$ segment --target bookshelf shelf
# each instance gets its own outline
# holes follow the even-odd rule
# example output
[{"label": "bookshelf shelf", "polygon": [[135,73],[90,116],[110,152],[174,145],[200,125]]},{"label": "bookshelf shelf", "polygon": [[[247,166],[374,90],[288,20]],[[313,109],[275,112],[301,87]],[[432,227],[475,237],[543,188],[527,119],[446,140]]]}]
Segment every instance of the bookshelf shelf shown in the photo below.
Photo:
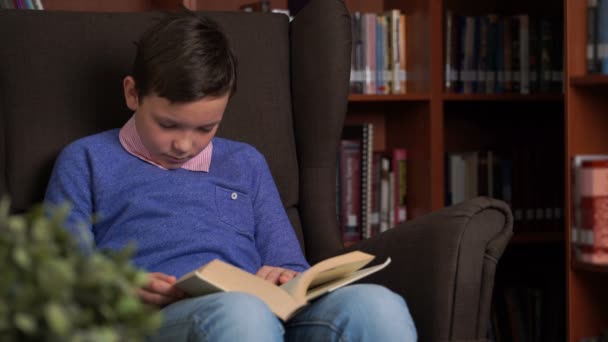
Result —
[{"label": "bookshelf shelf", "polygon": [[602,273],[608,276],[608,265],[605,266],[601,265],[597,265],[585,263],[573,259],[572,266],[572,270],[577,271],[596,273]]},{"label": "bookshelf shelf", "polygon": [[570,77],[570,85],[574,87],[604,87],[608,86],[608,75],[601,75],[592,75],[576,76]]},{"label": "bookshelf shelf", "polygon": [[443,95],[443,100],[451,102],[463,101],[480,102],[552,102],[558,102],[563,101],[563,94],[534,94],[530,95],[520,94],[454,94],[448,93]]},{"label": "bookshelf shelf", "polygon": [[396,102],[419,101],[427,101],[431,98],[429,94],[419,93],[409,93],[411,94],[393,95],[375,95],[357,94],[353,94],[349,95],[349,102]]},{"label": "bookshelf shelf", "polygon": [[564,243],[565,238],[563,232],[521,232],[519,233],[515,233],[511,239],[511,243],[516,244],[544,243]]}]

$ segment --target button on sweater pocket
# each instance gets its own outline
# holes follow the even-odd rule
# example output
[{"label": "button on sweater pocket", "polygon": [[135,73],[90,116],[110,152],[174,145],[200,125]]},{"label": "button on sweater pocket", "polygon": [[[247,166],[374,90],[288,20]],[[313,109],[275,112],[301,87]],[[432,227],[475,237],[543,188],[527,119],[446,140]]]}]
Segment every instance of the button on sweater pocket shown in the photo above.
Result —
[{"label": "button on sweater pocket", "polygon": [[215,195],[217,209],[220,220],[235,228],[240,233],[241,233],[253,238],[254,232],[254,222],[252,202],[248,195],[234,190],[218,186],[216,186]]}]

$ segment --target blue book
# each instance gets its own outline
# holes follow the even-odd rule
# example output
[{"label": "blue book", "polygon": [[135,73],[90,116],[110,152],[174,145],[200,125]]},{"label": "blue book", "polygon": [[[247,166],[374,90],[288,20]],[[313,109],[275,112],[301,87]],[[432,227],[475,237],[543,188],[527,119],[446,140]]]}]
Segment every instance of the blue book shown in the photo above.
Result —
[{"label": "blue book", "polygon": [[598,13],[597,17],[598,25],[598,51],[598,61],[601,66],[601,73],[608,74],[608,1],[598,1]]}]

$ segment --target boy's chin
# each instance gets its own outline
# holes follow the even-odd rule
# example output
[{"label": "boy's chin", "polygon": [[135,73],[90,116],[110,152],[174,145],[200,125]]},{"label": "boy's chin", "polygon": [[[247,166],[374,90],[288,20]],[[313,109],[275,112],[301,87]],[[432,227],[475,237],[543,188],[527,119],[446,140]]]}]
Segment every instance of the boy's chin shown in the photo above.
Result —
[{"label": "boy's chin", "polygon": [[156,158],[155,163],[167,169],[178,169],[182,167],[190,158],[176,159],[169,156],[161,156],[163,157]]},{"label": "boy's chin", "polygon": [[163,168],[171,170],[175,170],[181,168],[186,161],[180,161],[180,162],[161,159],[162,160],[153,160],[154,163],[159,166]]},{"label": "boy's chin", "polygon": [[166,162],[160,165],[164,167],[167,169],[171,170],[175,170],[181,168],[184,163],[168,163]]}]

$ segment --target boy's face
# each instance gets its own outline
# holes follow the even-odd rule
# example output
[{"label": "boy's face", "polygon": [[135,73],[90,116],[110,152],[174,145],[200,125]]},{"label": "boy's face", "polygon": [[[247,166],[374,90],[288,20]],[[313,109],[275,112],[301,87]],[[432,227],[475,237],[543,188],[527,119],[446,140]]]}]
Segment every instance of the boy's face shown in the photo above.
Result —
[{"label": "boy's face", "polygon": [[135,112],[135,121],[138,134],[154,162],[168,169],[178,169],[186,162],[200,153],[209,143],[216,133],[229,99],[229,94],[218,97],[207,97],[188,103],[172,103],[167,99],[151,94],[139,100],[133,77],[125,77],[123,84],[126,102],[128,107]]}]

